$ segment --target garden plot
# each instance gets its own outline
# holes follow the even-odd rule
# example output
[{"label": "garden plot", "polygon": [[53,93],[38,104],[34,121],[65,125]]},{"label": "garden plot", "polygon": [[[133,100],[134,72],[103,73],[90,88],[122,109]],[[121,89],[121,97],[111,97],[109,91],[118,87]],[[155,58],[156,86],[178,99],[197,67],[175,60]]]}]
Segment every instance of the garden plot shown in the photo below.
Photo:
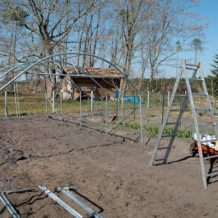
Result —
[{"label": "garden plot", "polygon": [[[58,186],[66,186],[71,187],[84,195],[103,209],[102,216],[111,218],[124,217],[137,217],[141,218],[148,217],[216,217],[218,212],[217,203],[218,197],[215,193],[218,185],[215,181],[205,191],[202,186],[199,163],[198,158],[191,158],[189,152],[189,145],[192,139],[177,139],[169,160],[170,164],[156,167],[148,167],[155,140],[151,139],[146,146],[115,135],[111,135],[88,128],[81,128],[71,122],[65,122],[57,121],[46,116],[25,117],[4,119],[0,119],[0,136],[1,140],[0,161],[0,187],[2,191],[14,189],[35,188],[42,184],[54,192]],[[18,211],[23,217],[72,217],[66,211],[48,197],[41,195],[39,189],[36,193],[18,194],[11,195],[11,200]],[[2,209],[3,205],[1,204],[0,217],[10,217],[6,210]]]}]

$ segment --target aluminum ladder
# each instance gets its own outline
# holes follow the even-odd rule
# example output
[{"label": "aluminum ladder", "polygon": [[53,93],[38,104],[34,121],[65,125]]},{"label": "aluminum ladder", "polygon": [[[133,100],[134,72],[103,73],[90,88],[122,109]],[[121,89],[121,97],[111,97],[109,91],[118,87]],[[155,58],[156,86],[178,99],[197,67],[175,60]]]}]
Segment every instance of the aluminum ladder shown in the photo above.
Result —
[{"label": "aluminum ladder", "polygon": [[[193,121],[197,138],[197,142],[200,164],[201,172],[203,183],[203,187],[207,189],[208,182],[208,178],[213,176],[218,175],[218,173],[206,173],[205,169],[204,160],[217,158],[218,155],[214,156],[204,157],[202,150],[202,143],[215,142],[218,138],[218,133],[211,103],[209,97],[205,81],[203,77],[197,79],[197,75],[200,69],[200,64],[197,65],[193,64],[188,64],[184,61],[180,72],[175,82],[171,97],[169,106],[166,112],[157,142],[154,148],[152,156],[150,162],[149,166],[164,164],[166,164],[169,155],[173,145],[182,117],[187,106],[190,101],[191,108]],[[198,113],[203,112],[208,114],[211,119],[211,125],[215,138],[208,140],[203,140],[202,142],[198,118]],[[205,98],[206,104],[207,106],[203,108],[196,108],[195,96],[201,98]],[[185,95],[181,96],[177,95],[178,88],[181,82],[186,82],[185,83],[186,90]],[[192,84],[196,81],[201,84],[202,92],[192,92]],[[173,112],[178,112],[178,115],[175,120],[171,121],[170,118],[170,114]],[[182,100],[179,108],[174,108],[177,99],[180,100],[182,96]],[[173,130],[171,134],[167,134],[166,129],[171,126]],[[192,72],[191,77],[186,76],[182,81],[182,75]],[[164,139],[168,139],[167,145],[163,145],[162,140]]]}]

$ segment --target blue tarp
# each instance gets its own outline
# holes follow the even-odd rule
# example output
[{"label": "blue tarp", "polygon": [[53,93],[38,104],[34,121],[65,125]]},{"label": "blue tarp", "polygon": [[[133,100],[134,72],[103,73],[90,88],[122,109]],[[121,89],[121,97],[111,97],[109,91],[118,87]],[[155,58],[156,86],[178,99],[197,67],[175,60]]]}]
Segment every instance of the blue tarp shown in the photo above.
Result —
[{"label": "blue tarp", "polygon": [[127,102],[139,104],[140,102],[140,98],[137,96],[124,96],[123,100],[125,101],[123,102]]}]

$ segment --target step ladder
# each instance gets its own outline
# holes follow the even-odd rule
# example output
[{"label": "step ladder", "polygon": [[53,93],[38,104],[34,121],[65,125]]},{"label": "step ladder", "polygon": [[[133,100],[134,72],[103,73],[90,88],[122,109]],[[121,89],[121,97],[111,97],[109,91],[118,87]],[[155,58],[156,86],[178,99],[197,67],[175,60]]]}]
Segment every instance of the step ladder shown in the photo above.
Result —
[{"label": "step ladder", "polygon": [[[217,141],[218,137],[218,133],[211,103],[209,97],[204,77],[197,77],[197,75],[200,70],[200,62],[198,65],[192,64],[188,64],[184,61],[180,72],[175,82],[170,101],[169,106],[166,112],[160,132],[150,161],[150,166],[158,165],[162,164],[166,164],[176,136],[183,115],[189,103],[191,107],[193,121],[197,138],[197,142],[200,164],[201,172],[203,183],[203,187],[207,188],[209,178],[218,175],[218,173],[206,173],[204,161],[209,159],[213,159],[218,157],[218,155],[214,156],[204,157],[201,145],[204,143],[213,142]],[[201,137],[204,132],[200,128],[198,117],[198,113],[207,113],[211,120],[211,130],[215,136],[215,138],[208,140],[202,141]],[[196,96],[201,99],[205,99],[206,106],[202,108],[196,107]],[[177,94],[179,86],[182,82],[185,86],[186,94],[182,96]],[[201,92],[193,92],[193,86],[194,82],[197,82],[201,87]],[[167,134],[166,129],[170,127],[172,128],[171,134]],[[171,120],[172,116],[171,114],[177,112],[179,114]],[[181,102],[179,109],[178,107],[178,102]],[[189,76],[185,76],[189,74]],[[163,139],[165,140],[163,143]]]}]

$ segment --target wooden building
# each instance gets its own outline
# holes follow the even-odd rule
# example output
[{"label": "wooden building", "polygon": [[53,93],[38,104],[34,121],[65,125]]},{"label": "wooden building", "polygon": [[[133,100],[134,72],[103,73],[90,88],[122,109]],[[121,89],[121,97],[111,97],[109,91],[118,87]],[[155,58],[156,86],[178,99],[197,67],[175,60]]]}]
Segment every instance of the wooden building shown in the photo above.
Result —
[{"label": "wooden building", "polygon": [[85,68],[79,67],[74,67],[70,68],[64,68],[62,73],[67,75],[62,77],[62,87],[63,99],[71,99],[75,100],[79,98],[81,92],[83,98],[91,97],[91,93],[93,93],[93,97],[100,100],[105,98],[107,94],[108,99],[114,100],[114,91],[120,87],[121,80],[123,79],[123,75],[117,70],[113,68],[97,68],[89,67]]}]

